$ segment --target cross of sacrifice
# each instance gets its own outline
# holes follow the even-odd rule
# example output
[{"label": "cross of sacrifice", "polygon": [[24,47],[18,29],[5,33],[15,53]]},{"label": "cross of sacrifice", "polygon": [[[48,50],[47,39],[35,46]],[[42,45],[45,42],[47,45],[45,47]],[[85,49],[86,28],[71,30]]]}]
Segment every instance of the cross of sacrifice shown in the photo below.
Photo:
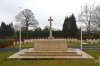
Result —
[{"label": "cross of sacrifice", "polygon": [[95,63],[99,63],[99,66],[100,66],[100,57],[99,55],[99,60],[95,60]]},{"label": "cross of sacrifice", "polygon": [[52,38],[52,22],[53,20],[50,15],[50,19],[47,20],[50,21],[50,32],[49,35],[50,33],[49,37]]}]

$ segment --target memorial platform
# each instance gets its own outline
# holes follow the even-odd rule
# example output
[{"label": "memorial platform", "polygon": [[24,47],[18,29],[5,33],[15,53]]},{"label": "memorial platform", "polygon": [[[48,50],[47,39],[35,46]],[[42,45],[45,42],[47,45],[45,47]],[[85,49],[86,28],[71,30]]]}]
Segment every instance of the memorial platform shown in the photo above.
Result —
[{"label": "memorial platform", "polygon": [[8,58],[8,59],[13,60],[28,60],[41,59],[95,59],[93,57],[84,52],[79,49],[69,48],[67,48],[67,51],[47,51],[49,52],[45,51],[36,51],[35,53],[34,48],[30,48],[28,49],[24,49],[20,51],[9,57]]},{"label": "memorial platform", "polygon": [[34,43],[34,51],[67,51],[67,43],[66,39],[45,39],[43,40],[35,40]]}]

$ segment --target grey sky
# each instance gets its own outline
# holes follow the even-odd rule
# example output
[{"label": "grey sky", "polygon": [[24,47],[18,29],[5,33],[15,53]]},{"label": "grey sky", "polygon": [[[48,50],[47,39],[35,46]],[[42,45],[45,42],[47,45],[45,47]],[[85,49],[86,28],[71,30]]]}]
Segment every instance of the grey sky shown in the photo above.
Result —
[{"label": "grey sky", "polygon": [[22,10],[25,9],[31,9],[35,16],[35,19],[38,20],[39,24],[39,26],[43,28],[47,25],[49,25],[49,24],[48,20],[51,15],[54,20],[53,23],[53,28],[58,28],[62,29],[63,21],[64,23],[65,16],[68,16],[72,14],[73,13],[74,13],[76,18],[77,18],[79,11],[80,13],[81,7],[82,6],[86,4],[86,3],[91,5],[92,4],[95,2],[95,5],[99,5],[100,4],[100,0],[0,0],[0,23],[3,21],[7,23],[7,24],[11,22],[15,23],[14,24],[18,23],[15,21],[15,17],[20,11],[20,5]]}]

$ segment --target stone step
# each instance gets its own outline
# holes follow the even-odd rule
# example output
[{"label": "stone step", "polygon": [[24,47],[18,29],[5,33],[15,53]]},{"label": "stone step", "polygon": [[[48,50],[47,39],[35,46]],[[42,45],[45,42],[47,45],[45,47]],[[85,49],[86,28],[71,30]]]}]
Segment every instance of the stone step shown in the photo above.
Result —
[{"label": "stone step", "polygon": [[30,54],[35,55],[67,55],[65,54],[70,55],[76,55],[78,53],[76,52],[24,52],[24,54],[28,54],[32,55]]},{"label": "stone step", "polygon": [[27,52],[23,52],[26,53],[77,53],[77,51],[25,51]]},{"label": "stone step", "polygon": [[25,52],[24,54],[18,54],[21,56],[82,56],[82,54],[77,54],[77,52],[31,52],[33,53],[29,52]]},{"label": "stone step", "polygon": [[82,54],[67,54],[61,55],[49,54],[41,54],[37,55],[36,53],[36,55],[32,54],[19,54],[19,56],[82,56]]},{"label": "stone step", "polygon": [[49,47],[43,48],[39,47],[41,48],[36,49],[38,48],[34,48],[34,51],[67,51],[67,48],[61,48],[53,47],[55,48],[51,47],[52,48]]}]

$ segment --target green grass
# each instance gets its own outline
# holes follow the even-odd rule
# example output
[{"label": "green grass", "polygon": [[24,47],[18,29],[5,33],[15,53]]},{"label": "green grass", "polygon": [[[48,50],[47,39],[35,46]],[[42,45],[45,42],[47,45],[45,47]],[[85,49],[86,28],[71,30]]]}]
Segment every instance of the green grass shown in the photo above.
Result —
[{"label": "green grass", "polygon": [[[69,42],[68,41],[67,46],[80,46],[82,44],[78,42],[79,43],[73,43]],[[89,44],[91,43],[85,44],[82,45],[84,46],[100,46],[100,42],[96,44]]]},{"label": "green grass", "polygon": [[98,58],[100,55],[100,50],[84,50],[84,51],[92,56],[97,59],[98,59]]},{"label": "green grass", "polygon": [[[82,59],[78,60],[6,60],[7,58],[8,57],[16,52],[0,52],[0,66],[98,66],[97,62],[96,64],[95,61],[95,60],[88,59],[80,60]],[[84,51],[96,58],[98,58],[99,55],[100,57],[100,50],[86,50]]]},{"label": "green grass", "polygon": [[68,41],[67,46],[80,46],[80,43],[73,43],[69,42]]},{"label": "green grass", "polygon": [[[0,52],[0,66],[97,66],[100,64],[95,63],[95,60],[88,59],[80,60],[82,59],[78,60],[6,60],[7,58],[8,57],[16,52]],[[84,50],[85,52],[91,55],[95,58],[96,58],[97,60],[100,55],[100,50]],[[68,46],[80,46],[80,43],[68,43]],[[33,47],[33,44],[22,44],[22,47]],[[18,45],[13,45],[6,48],[14,48],[19,47],[19,43]]]}]

